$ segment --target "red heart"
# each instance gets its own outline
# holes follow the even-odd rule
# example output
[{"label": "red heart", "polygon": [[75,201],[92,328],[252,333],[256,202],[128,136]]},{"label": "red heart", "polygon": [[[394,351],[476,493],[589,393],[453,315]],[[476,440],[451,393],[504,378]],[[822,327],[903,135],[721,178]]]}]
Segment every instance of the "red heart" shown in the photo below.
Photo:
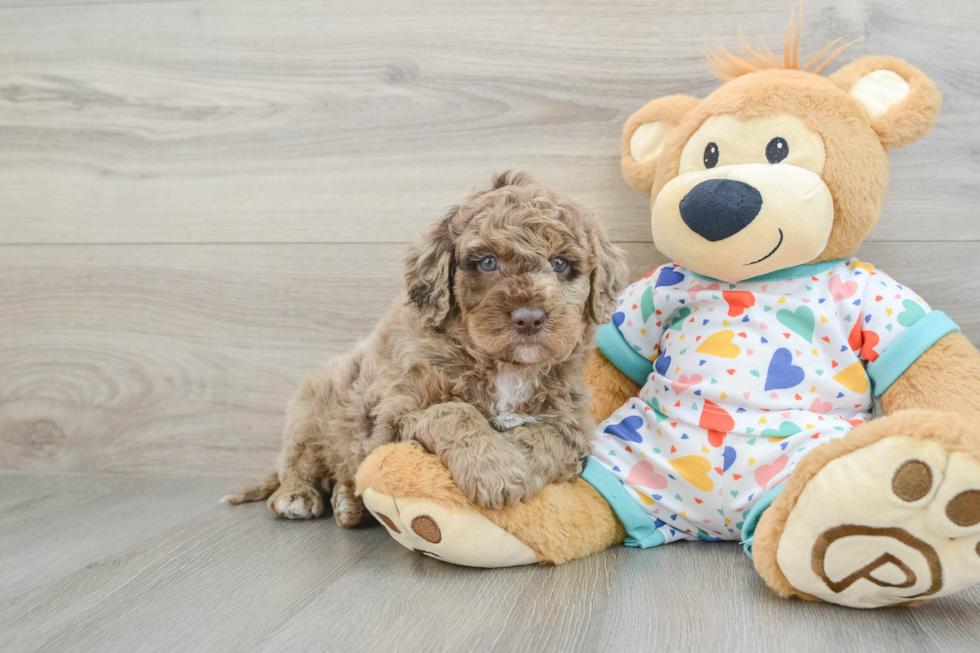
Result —
[{"label": "red heart", "polygon": [[734,369],[728,369],[730,370],[726,370],[728,374],[733,375],[735,375],[734,374],[736,370]]},{"label": "red heart", "polygon": [[736,481],[741,479],[741,475],[737,474],[733,474],[733,479],[736,480]]},{"label": "red heart", "polygon": [[836,368],[838,365],[838,363],[836,361],[832,361],[832,368]]},{"label": "red heart", "polygon": [[877,333],[873,331],[863,331],[863,342],[860,356],[870,362],[874,362],[878,357],[878,353],[873,349],[879,343],[880,339]]},{"label": "red heart", "polygon": [[628,452],[632,453],[631,447],[627,446],[626,445],[625,450]]},{"label": "red heart", "polygon": [[703,504],[703,501],[697,498],[695,498],[696,503],[699,504]]},{"label": "red heart", "polygon": [[745,291],[723,291],[723,299],[729,304],[728,316],[735,317],[741,315],[745,309],[754,306],[755,302],[755,297],[751,292]]},{"label": "red heart", "polygon": [[828,343],[830,342],[830,338],[826,336],[821,339]]},{"label": "red heart", "polygon": [[671,453],[676,453],[677,450],[675,446],[672,446],[671,449]]}]

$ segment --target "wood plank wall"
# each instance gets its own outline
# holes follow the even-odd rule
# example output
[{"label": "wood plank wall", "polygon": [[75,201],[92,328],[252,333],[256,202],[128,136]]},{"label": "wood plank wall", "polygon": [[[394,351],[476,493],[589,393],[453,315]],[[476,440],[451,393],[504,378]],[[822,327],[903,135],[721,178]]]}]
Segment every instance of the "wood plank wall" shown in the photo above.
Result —
[{"label": "wood plank wall", "polygon": [[[623,121],[650,98],[670,93],[708,94],[716,85],[701,54],[716,40],[734,48],[739,27],[778,46],[794,2],[681,2],[652,0],[596,3],[529,0],[404,2],[399,0],[299,1],[0,0],[0,468],[184,476],[239,476],[272,470],[285,401],[304,372],[368,332],[397,290],[404,244],[470,189],[486,184],[492,172],[521,167],[593,206],[630,254],[634,277],[665,261],[650,244],[648,198],[627,188],[618,171],[618,138]],[[805,57],[839,35],[859,39],[840,61],[870,54],[901,55],[933,77],[946,97],[943,114],[926,140],[894,153],[891,189],[879,227],[858,254],[908,283],[980,342],[980,45],[980,5],[973,0],[807,1],[802,48]]]}]

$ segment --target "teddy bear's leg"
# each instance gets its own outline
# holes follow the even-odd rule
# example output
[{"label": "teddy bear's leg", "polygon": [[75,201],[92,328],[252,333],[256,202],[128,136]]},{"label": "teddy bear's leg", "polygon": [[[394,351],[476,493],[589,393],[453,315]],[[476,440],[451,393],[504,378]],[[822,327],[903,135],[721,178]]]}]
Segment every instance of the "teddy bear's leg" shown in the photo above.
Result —
[{"label": "teddy bear's leg", "polygon": [[762,515],[755,528],[752,552],[757,571],[779,594],[863,608],[918,602],[954,593],[980,581],[980,429],[956,413],[906,409],[855,428],[847,437],[820,446],[803,459],[777,499]]},{"label": "teddy bear's leg", "polygon": [[476,567],[500,567],[539,563],[561,564],[602,550],[625,539],[626,532],[610,506],[592,486],[580,479],[568,483],[550,484],[533,500],[498,510],[485,509],[472,504],[458,488],[439,459],[412,442],[382,446],[371,454],[358,469],[357,491],[363,498],[365,505],[386,528],[394,539],[407,548],[447,562]]}]

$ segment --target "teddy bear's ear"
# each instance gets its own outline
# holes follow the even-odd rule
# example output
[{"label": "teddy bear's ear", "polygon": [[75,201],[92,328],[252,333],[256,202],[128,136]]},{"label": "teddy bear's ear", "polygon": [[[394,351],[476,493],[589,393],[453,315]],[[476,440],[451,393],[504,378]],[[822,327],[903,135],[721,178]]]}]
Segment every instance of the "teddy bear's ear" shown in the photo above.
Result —
[{"label": "teddy bear's ear", "polygon": [[942,98],[934,83],[918,69],[898,58],[883,56],[870,56],[858,60],[836,71],[829,79],[845,91],[862,106],[881,142],[887,148],[895,148],[910,144],[922,137],[931,129],[940,109]]},{"label": "teddy bear's ear", "polygon": [[621,147],[621,161],[623,173],[630,186],[637,190],[650,191],[653,184],[659,155],[669,135],[687,112],[699,102],[696,98],[684,95],[674,95],[653,100],[631,116],[624,126]]}]

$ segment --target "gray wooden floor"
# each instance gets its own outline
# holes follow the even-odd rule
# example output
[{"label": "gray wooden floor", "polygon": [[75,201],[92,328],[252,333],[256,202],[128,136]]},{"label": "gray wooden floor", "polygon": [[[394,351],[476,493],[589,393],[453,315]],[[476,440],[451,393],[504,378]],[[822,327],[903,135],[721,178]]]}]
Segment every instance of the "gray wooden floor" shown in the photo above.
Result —
[{"label": "gray wooden floor", "polygon": [[980,588],[917,608],[865,612],[777,599],[759,579],[739,547],[730,544],[684,543],[649,551],[618,548],[560,567],[477,570],[457,567],[413,554],[394,543],[380,526],[345,532],[328,519],[305,522],[277,521],[263,505],[231,507],[215,503],[236,481],[207,479],[150,479],[124,476],[0,473],[0,650],[95,651],[283,650],[376,651],[636,651],[721,650],[784,653],[788,651],[976,651],[980,635]]},{"label": "gray wooden floor", "polygon": [[[765,650],[975,650],[980,637],[977,590],[921,608],[867,613],[776,600],[734,546],[678,545],[652,553],[618,549],[557,569],[470,571],[407,555],[378,529],[342,533],[331,522],[277,523],[258,505],[232,510],[214,505],[223,493],[272,469],[286,400],[305,370],[344,350],[370,329],[399,287],[402,252],[416,233],[493,172],[522,167],[593,207],[628,254],[636,278],[664,260],[650,244],[648,197],[628,189],[618,170],[619,133],[625,118],[651,98],[672,93],[706,94],[717,86],[701,56],[716,40],[735,47],[738,26],[777,47],[794,1],[560,0],[0,0],[0,471],[0,580],[0,650],[242,650],[246,649],[421,650],[684,650],[714,645]],[[974,342],[980,342],[980,42],[980,4],[973,0],[806,0],[803,57],[839,35],[859,39],[839,62],[870,54],[901,55],[933,77],[946,99],[936,127],[924,141],[893,153],[891,190],[879,226],[859,252],[951,315]]]}]

